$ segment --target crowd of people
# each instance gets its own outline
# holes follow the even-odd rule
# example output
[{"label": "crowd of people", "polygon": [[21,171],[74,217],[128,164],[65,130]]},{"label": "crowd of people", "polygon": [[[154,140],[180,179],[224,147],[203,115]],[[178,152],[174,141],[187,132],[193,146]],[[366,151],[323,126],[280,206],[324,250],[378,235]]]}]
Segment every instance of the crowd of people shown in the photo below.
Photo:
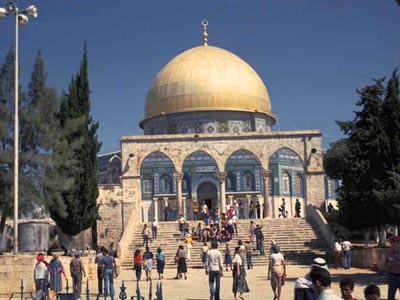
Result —
[{"label": "crowd of people", "polygon": [[[266,255],[264,248],[264,238],[261,226],[250,219],[249,230],[245,240],[237,239],[237,244],[232,241],[233,237],[239,237],[235,224],[235,211],[229,211],[221,216],[221,222],[205,221],[200,221],[197,227],[190,230],[185,218],[181,215],[178,221],[179,238],[175,257],[171,257],[176,265],[176,274],[174,278],[187,280],[189,276],[187,262],[191,260],[193,243],[197,242],[202,244],[200,256],[202,267],[208,277],[210,299],[219,300],[220,296],[221,279],[226,271],[232,273],[232,291],[234,299],[244,299],[244,295],[250,291],[246,273],[253,268],[252,256],[254,251],[258,251],[260,255]],[[347,277],[340,278],[340,290],[341,296],[331,288],[331,275],[326,262],[323,258],[315,258],[311,264],[309,272],[294,282],[294,300],[356,300],[354,293],[354,281]],[[48,263],[43,253],[37,254],[34,272],[37,300],[56,300],[62,289],[62,275],[67,281],[66,272],[56,252],[51,252],[52,259]],[[157,223],[153,220],[151,227],[145,224],[142,231],[144,251],[136,249],[134,255],[134,272],[137,282],[142,281],[142,271],[144,271],[146,282],[153,279],[152,271],[155,264],[159,281],[163,280],[165,263],[167,258],[162,248],[158,247],[155,253],[151,251],[149,242],[157,238]],[[284,256],[276,242],[272,240],[267,250],[269,259],[267,275],[273,294],[273,300],[281,300],[283,291],[287,276],[287,270]],[[97,265],[98,285],[98,293],[114,300],[114,280],[116,265],[116,260],[105,247],[101,247],[96,255],[95,261]],[[400,287],[400,254],[399,250],[400,240],[397,236],[391,235],[389,239],[392,249],[386,253],[386,263],[390,274],[388,300],[394,300],[396,292]],[[69,265],[72,281],[72,288],[77,300],[81,300],[81,293],[82,279],[87,275],[79,252],[76,252]],[[350,263],[352,244],[346,239],[340,237],[335,244],[335,267],[350,268]],[[370,285],[364,290],[365,300],[380,300],[380,289],[374,285]]]},{"label": "crowd of people", "polygon": [[[348,300],[356,300],[354,293],[354,281],[348,277],[342,277],[339,284],[340,290],[340,294],[332,289],[331,284],[332,280],[330,271],[326,262],[323,258],[315,258],[310,266],[309,272],[303,278],[298,278],[295,282],[295,300],[341,300],[339,299]],[[380,300],[380,288],[376,285],[368,285],[364,290],[364,296],[366,300]]]}]

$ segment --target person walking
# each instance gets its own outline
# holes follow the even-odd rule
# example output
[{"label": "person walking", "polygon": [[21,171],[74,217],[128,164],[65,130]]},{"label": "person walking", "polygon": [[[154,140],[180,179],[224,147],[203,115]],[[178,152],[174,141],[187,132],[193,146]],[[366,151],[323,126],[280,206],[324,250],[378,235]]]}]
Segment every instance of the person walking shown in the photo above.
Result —
[{"label": "person walking", "polygon": [[301,202],[300,204],[299,199],[296,199],[295,206],[295,213],[296,213],[295,217],[300,218],[301,218]]},{"label": "person walking", "polygon": [[224,256],[224,262],[226,269],[227,272],[228,270],[228,265],[230,270],[232,269],[232,258],[229,246],[229,243],[226,243],[225,251]]},{"label": "person walking", "polygon": [[394,300],[397,290],[400,289],[400,252],[399,248],[400,242],[400,238],[395,235],[391,235],[389,240],[391,247],[385,254],[385,258],[386,268],[389,273],[388,282],[388,300]]},{"label": "person walking", "polygon": [[191,259],[191,250],[193,247],[193,242],[192,235],[188,234],[186,234],[185,238],[185,242],[187,250],[187,261],[190,261]]},{"label": "person walking", "polygon": [[142,256],[141,251],[140,249],[136,249],[134,255],[134,268],[137,282],[141,280],[142,264]]},{"label": "person walking", "polygon": [[256,247],[260,254],[264,256],[265,255],[264,244],[264,236],[261,229],[263,228],[261,226],[257,224],[256,227],[255,231],[256,243]]},{"label": "person walking", "polygon": [[151,275],[152,268],[153,264],[154,255],[153,254],[150,250],[148,246],[146,246],[146,251],[143,253],[144,269],[146,273],[146,281],[152,280]]},{"label": "person walking", "polygon": [[193,200],[193,207],[192,205],[193,211],[193,220],[198,220],[199,218],[198,219],[199,206],[197,202],[197,200]]},{"label": "person walking", "polygon": [[36,293],[36,299],[39,300],[44,300],[46,299],[48,278],[47,263],[45,260],[44,254],[43,253],[39,253],[36,257],[37,263],[35,264],[34,273],[34,278]]},{"label": "person walking", "polygon": [[180,232],[180,237],[181,239],[184,238],[184,234],[185,226],[186,221],[183,215],[184,214],[180,214],[178,221],[178,229]]},{"label": "person walking", "polygon": [[352,244],[346,238],[341,244],[343,252],[344,266],[345,269],[350,269],[351,267],[351,254]]},{"label": "person walking", "polygon": [[110,294],[111,300],[114,300],[114,293],[115,295],[114,285],[113,270],[116,266],[116,262],[114,257],[110,255],[108,249],[105,249],[103,260],[102,268],[102,272],[104,279],[104,295],[106,299]]},{"label": "person walking", "polygon": [[142,231],[143,245],[147,247],[148,245],[149,238],[150,234],[150,230],[147,224],[144,224]]},{"label": "person walking", "polygon": [[334,248],[335,266],[335,268],[339,268],[343,266],[342,261],[343,253],[341,243],[342,242],[341,238],[339,238],[335,241]]},{"label": "person walking", "polygon": [[274,300],[280,300],[281,294],[281,289],[285,279],[286,279],[286,268],[285,261],[283,256],[280,252],[280,249],[278,245],[274,244],[271,248],[273,253],[270,255],[269,259],[268,276],[268,280],[270,280],[274,296]]},{"label": "person walking", "polygon": [[207,242],[204,242],[202,248],[201,259],[202,257],[202,265],[204,269],[206,268],[207,264],[207,253],[209,250],[209,246],[208,248]]},{"label": "person walking", "polygon": [[158,223],[155,218],[153,218],[152,223],[152,228],[151,226],[152,232],[152,240],[155,240],[157,238],[158,228]]},{"label": "person walking", "polygon": [[212,249],[207,252],[207,264],[206,273],[209,277],[210,300],[220,300],[220,280],[223,275],[223,261],[221,252],[217,249],[218,247],[218,241],[212,241],[211,244]]},{"label": "person walking", "polygon": [[253,200],[250,201],[249,214],[249,219],[255,219],[256,205]]},{"label": "person walking", "polygon": [[82,275],[86,278],[86,274],[84,266],[82,261],[80,257],[80,253],[78,252],[74,254],[75,257],[71,260],[70,265],[70,271],[73,282],[73,290],[76,295],[77,300],[81,300],[82,280]]},{"label": "person walking", "polygon": [[100,250],[96,255],[95,260],[96,265],[97,263],[97,270],[98,288],[98,295],[103,294],[103,283],[104,279],[102,275],[103,253],[104,255],[105,247],[101,245]]},{"label": "person walking", "polygon": [[176,279],[180,279],[184,274],[184,278],[187,279],[187,266],[186,262],[185,253],[183,245],[179,245],[178,250],[175,257],[175,261],[177,265],[177,276],[174,278]]},{"label": "person walking", "polygon": [[52,255],[53,257],[48,266],[48,271],[50,275],[50,297],[49,295],[50,300],[53,300],[58,298],[58,294],[62,291],[62,274],[67,283],[67,279],[65,271],[61,261],[59,260],[57,252],[53,252]]},{"label": "person walking", "polygon": [[[245,276],[243,264],[243,262],[241,258],[240,253],[242,251],[240,246],[235,247],[235,254],[232,262],[233,266],[232,275],[233,280],[232,289],[234,297],[234,300],[241,299],[239,300],[244,300],[243,292],[244,293],[249,292],[249,290]],[[239,293],[239,295],[237,298],[237,293]]]},{"label": "person walking", "polygon": [[257,219],[260,219],[261,217],[261,206],[258,200],[256,204]]},{"label": "person walking", "polygon": [[245,243],[246,258],[247,262],[247,268],[249,269],[253,269],[252,257],[253,253],[252,254],[253,249],[252,248],[251,241],[249,240],[248,239]]},{"label": "person walking", "polygon": [[157,251],[156,256],[157,272],[159,277],[159,280],[162,280],[163,278],[164,269],[165,263],[165,255],[161,248],[162,247],[158,247]]}]

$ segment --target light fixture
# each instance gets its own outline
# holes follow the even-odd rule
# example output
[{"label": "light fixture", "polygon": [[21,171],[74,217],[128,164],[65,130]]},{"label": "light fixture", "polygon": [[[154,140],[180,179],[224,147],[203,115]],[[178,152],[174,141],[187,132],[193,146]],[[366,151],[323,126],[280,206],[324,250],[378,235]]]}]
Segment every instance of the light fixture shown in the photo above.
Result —
[{"label": "light fixture", "polygon": [[13,253],[18,255],[18,207],[19,203],[18,199],[19,191],[19,179],[18,181],[19,173],[19,120],[19,90],[18,86],[19,84],[18,80],[19,76],[18,72],[19,68],[18,63],[18,40],[19,42],[18,33],[19,25],[23,26],[29,23],[28,15],[36,18],[38,13],[36,6],[32,5],[24,10],[20,11],[14,2],[8,2],[4,8],[0,6],[0,18],[3,18],[9,15],[15,15],[15,52],[14,91],[14,95],[15,99],[14,104],[14,175],[14,228]]},{"label": "light fixture", "polygon": [[36,6],[34,5],[30,5],[30,6],[26,8],[23,12],[23,13],[33,17],[36,18],[37,18],[38,14],[38,11]]},{"label": "light fixture", "polygon": [[0,18],[4,18],[7,14],[7,12],[5,8],[1,7],[0,8]]}]

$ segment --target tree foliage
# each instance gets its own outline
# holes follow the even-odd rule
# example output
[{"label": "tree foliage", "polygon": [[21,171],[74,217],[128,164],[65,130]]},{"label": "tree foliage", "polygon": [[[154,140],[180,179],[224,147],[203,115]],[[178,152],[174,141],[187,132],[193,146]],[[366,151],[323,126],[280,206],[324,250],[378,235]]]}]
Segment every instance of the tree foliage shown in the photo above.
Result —
[{"label": "tree foliage", "polygon": [[356,104],[362,109],[355,112],[355,118],[351,121],[344,122],[336,121],[346,138],[333,143],[324,158],[324,165],[327,175],[333,178],[341,180],[342,184],[339,190],[339,221],[350,228],[360,229],[379,226],[387,224],[400,224],[399,213],[400,198],[396,196],[399,192],[400,156],[400,115],[399,78],[395,70],[385,87],[385,79],[375,80],[373,84],[358,90],[359,98]]},{"label": "tree foliage", "polygon": [[88,64],[87,49],[85,44],[82,62],[78,74],[72,77],[67,94],[65,94],[61,103],[57,118],[59,123],[59,141],[55,151],[56,158],[53,172],[56,176],[60,176],[57,191],[50,191],[53,199],[50,209],[51,216],[65,234],[72,236],[94,225],[98,218],[98,207],[96,202],[98,197],[97,178],[97,154],[100,149],[101,145],[97,140],[98,123],[92,121],[90,114],[90,93],[88,75]]},{"label": "tree foliage", "polygon": [[0,229],[3,228],[7,217],[12,215],[12,205],[13,171],[12,173],[13,165],[13,120],[12,116],[13,112],[14,90],[14,50],[10,49],[6,56],[5,61],[2,65],[0,71],[0,207],[2,218],[0,226]]}]

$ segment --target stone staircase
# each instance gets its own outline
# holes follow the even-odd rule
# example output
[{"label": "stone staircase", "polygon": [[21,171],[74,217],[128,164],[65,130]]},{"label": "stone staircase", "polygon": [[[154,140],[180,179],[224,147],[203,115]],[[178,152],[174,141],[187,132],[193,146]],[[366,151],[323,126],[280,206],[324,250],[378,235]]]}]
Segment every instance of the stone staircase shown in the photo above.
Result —
[{"label": "stone staircase", "polygon": [[[326,258],[330,260],[330,251],[328,246],[313,224],[310,224],[308,220],[301,218],[286,219],[270,219],[254,220],[255,224],[260,224],[265,238],[264,247],[267,255],[269,252],[270,242],[272,238],[279,246],[288,264],[309,264],[313,258],[318,256]],[[150,250],[155,254],[158,247],[162,248],[165,254],[167,268],[175,267],[174,260],[175,254],[179,245],[184,245],[183,241],[179,239],[179,234],[177,222],[159,222],[157,239],[149,243]],[[133,265],[133,252],[138,248],[144,251],[144,249],[141,235],[142,227],[137,227],[129,245],[129,252],[131,255],[121,260],[121,265],[122,269],[132,269]],[[247,240],[249,235],[250,220],[247,219],[238,221],[238,237],[235,236],[229,243],[232,255],[237,244],[238,239]],[[201,268],[201,251],[202,243],[195,240],[191,252],[191,260],[187,262],[188,268]],[[257,251],[253,251],[253,265],[268,265],[268,256],[264,256],[258,255]],[[188,221],[191,227],[197,227],[198,221]],[[224,253],[225,246],[221,243],[218,248]]]}]

